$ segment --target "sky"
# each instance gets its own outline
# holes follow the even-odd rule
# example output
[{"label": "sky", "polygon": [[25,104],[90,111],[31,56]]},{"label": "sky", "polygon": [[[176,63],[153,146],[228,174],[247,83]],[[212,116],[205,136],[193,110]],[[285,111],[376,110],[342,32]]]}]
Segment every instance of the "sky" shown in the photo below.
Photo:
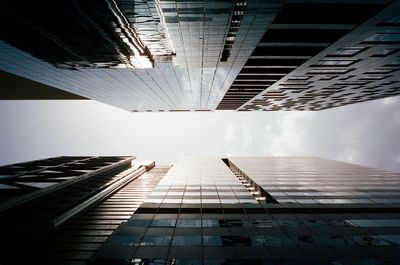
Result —
[{"label": "sky", "polygon": [[382,169],[400,172],[400,96],[355,104],[317,112],[239,112],[227,111],[205,112],[145,113],[131,113],[99,102],[87,100],[9,101],[0,101],[0,165],[64,155],[133,155],[139,159],[154,160],[160,165],[171,164],[180,157],[189,156],[216,156],[220,157],[241,155],[252,156],[314,156],[359,164]]}]

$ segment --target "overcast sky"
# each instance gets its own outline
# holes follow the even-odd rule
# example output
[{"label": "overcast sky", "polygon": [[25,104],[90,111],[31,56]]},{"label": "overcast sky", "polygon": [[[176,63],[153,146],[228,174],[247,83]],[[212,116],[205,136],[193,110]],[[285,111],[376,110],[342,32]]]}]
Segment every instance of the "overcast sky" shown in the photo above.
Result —
[{"label": "overcast sky", "polygon": [[156,164],[171,164],[180,156],[270,155],[302,155],[315,156],[360,164],[400,172],[400,97],[394,97],[316,112],[248,112],[156,113],[131,113],[94,101],[0,101],[0,165],[62,155],[133,155],[141,159],[156,160]]}]

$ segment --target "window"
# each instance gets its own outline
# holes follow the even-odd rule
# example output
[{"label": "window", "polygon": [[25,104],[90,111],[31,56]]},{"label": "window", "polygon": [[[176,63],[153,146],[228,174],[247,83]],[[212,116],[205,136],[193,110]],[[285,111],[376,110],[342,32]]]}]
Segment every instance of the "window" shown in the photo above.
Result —
[{"label": "window", "polygon": [[357,54],[366,49],[365,47],[349,47],[347,48],[340,48],[336,49],[336,51],[328,55],[328,57],[335,57],[339,56],[348,57],[353,56]]},{"label": "window", "polygon": [[177,227],[201,227],[201,220],[178,220],[177,223]]},{"label": "window", "polygon": [[320,60],[314,65],[311,66],[315,67],[319,67],[324,66],[322,67],[340,66],[348,66],[358,61],[359,60]]},{"label": "window", "polygon": [[117,246],[135,246],[139,245],[141,238],[141,236],[129,236],[115,235],[110,242],[110,245]]},{"label": "window", "polygon": [[220,236],[203,236],[203,245],[206,246],[222,246],[222,240]]},{"label": "window", "polygon": [[172,246],[201,246],[202,244],[202,237],[200,236],[174,236],[172,242]]},{"label": "window", "polygon": [[176,220],[172,219],[173,220],[154,220],[151,222],[151,226],[154,227],[174,227],[176,223]]},{"label": "window", "polygon": [[145,236],[142,240],[140,244],[142,246],[169,246],[172,236]]}]

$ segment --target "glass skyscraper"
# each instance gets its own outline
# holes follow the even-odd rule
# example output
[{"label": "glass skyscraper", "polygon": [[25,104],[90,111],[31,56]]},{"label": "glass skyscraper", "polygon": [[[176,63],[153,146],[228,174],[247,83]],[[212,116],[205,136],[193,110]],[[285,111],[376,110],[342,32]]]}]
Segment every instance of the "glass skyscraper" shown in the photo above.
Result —
[{"label": "glass skyscraper", "polygon": [[[70,93],[55,93],[54,97],[94,99],[130,111],[203,111],[226,110],[250,111],[299,110],[320,110],[399,94],[399,23],[400,1],[380,0],[361,1],[357,0],[294,0],[284,1],[242,0],[194,1],[151,0],[135,1],[113,0],[80,0],[62,1],[57,5],[44,1],[3,0],[0,10],[1,27],[0,38],[0,70],[60,89]],[[8,93],[0,94],[5,98],[26,98],[30,93],[8,89]],[[32,98],[52,98],[33,93]],[[4,83],[13,82],[5,74]]]},{"label": "glass skyscraper", "polygon": [[398,264],[400,260],[400,174],[345,163],[310,157],[233,157],[222,160],[218,158],[184,159],[178,161],[158,184],[150,195],[127,222],[121,225],[103,246],[93,259],[95,264],[315,264]]},{"label": "glass skyscraper", "polygon": [[[136,162],[129,166],[131,157],[62,157],[0,167],[2,206],[1,214],[2,246],[5,251],[1,258],[1,264],[17,264],[24,260],[14,254],[22,247],[29,245],[27,251],[31,261],[43,264],[133,264],[137,265],[158,264],[192,264],[219,265],[260,264],[375,265],[400,264],[400,174],[341,162],[311,157],[264,157],[186,158],[178,160],[173,166],[155,166],[153,162]],[[36,177],[41,184],[44,177],[56,179],[62,177],[60,172],[82,172],[85,168],[90,177],[64,184],[60,182],[54,186],[41,187],[40,195],[28,197],[27,192],[7,198],[11,186],[18,187],[24,182],[33,183]],[[101,170],[106,165],[113,169]]]}]

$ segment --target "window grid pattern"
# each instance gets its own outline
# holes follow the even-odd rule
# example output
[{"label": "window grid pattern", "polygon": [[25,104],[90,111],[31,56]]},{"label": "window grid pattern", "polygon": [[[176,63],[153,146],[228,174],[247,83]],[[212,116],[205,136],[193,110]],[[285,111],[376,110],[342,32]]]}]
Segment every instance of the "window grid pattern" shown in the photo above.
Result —
[{"label": "window grid pattern", "polygon": [[[0,40],[0,70],[8,72],[79,95],[131,111],[161,111],[178,110],[182,111],[207,110],[214,110],[257,44],[280,7],[280,4],[252,0],[244,1],[160,1],[152,0],[135,3],[119,1],[106,1],[128,19],[155,57],[154,67],[145,69],[108,67],[107,62],[97,67],[76,67],[72,69],[55,67],[43,58],[36,58],[28,52],[15,48],[7,42]],[[236,2],[246,4],[242,22],[236,32],[235,41],[232,45],[229,58],[225,61],[220,61]],[[124,27],[114,29],[121,36],[111,41],[122,44]],[[85,52],[90,52],[81,44],[78,48]],[[159,49],[166,52],[168,56],[159,55]],[[46,19],[45,13],[37,20]],[[5,9],[4,13],[13,17],[15,13],[8,14]],[[61,12],[67,12],[70,8],[66,8]],[[80,16],[73,13],[69,16]],[[90,32],[98,32],[96,28]],[[82,28],[88,27],[88,23]],[[109,41],[102,39],[105,43]]]},{"label": "window grid pattern", "polygon": [[158,207],[163,208],[169,208],[173,206],[180,208],[180,204],[198,208],[211,206],[222,207],[226,204],[243,205],[258,205],[258,203],[250,193],[221,160],[217,159],[209,159],[205,158],[200,160],[182,159],[168,173],[145,201],[146,203],[152,203]]},{"label": "window grid pattern", "polygon": [[341,162],[309,157],[233,157],[228,160],[244,172],[255,182],[265,190],[281,204],[304,205],[308,206],[313,205],[328,205],[335,206],[350,205],[362,207],[385,207],[390,204],[400,206],[400,174]]},{"label": "window grid pattern", "polygon": [[[278,76],[271,82],[267,82],[253,86],[255,93],[249,93],[249,99],[237,106],[237,110],[244,111],[261,110],[266,111],[289,110],[321,110],[370,100],[399,95],[399,50],[400,46],[398,29],[392,29],[398,25],[394,22],[384,23],[399,12],[400,7],[399,3],[395,2],[385,8],[377,15],[356,27],[328,46],[309,42],[308,45],[320,46],[321,49],[294,68],[287,67],[288,69],[283,76]],[[251,79],[252,76],[246,77],[246,65],[233,84],[237,83],[242,79]],[[262,66],[247,66],[259,68],[253,70],[259,72],[268,72],[268,67],[261,63]],[[273,49],[268,42],[260,43],[256,49]],[[303,47],[299,47],[299,51],[309,52]],[[293,16],[294,21],[303,17]],[[373,8],[376,12],[381,8]],[[304,13],[304,16],[309,16],[309,13]],[[320,27],[314,24],[314,28]],[[231,89],[237,88],[232,85]],[[345,15],[341,18],[347,19]],[[298,46],[305,46],[304,43]]]},{"label": "window grid pattern", "polygon": [[[201,204],[187,204],[183,202],[186,192],[197,192],[196,196],[200,196],[204,187],[211,188],[211,178],[216,185],[214,194],[219,193],[218,187],[224,188],[223,183],[236,187],[237,179],[221,160],[215,159],[184,159],[177,162],[152,193],[155,197],[149,198],[127,222],[122,224],[95,255],[95,260],[102,264],[114,264],[123,260],[127,264],[143,265],[148,264],[213,264],[217,265],[236,264],[384,264],[395,264],[399,260],[400,240],[400,213],[389,209],[385,212],[375,213],[364,211],[341,211],[335,210],[330,213],[324,213],[324,207],[329,208],[329,204],[321,204],[319,208],[306,207],[306,212],[298,213],[284,201],[274,204],[274,208],[266,208],[271,212],[257,213],[205,212],[189,213],[182,211],[186,207],[205,207]],[[230,162],[234,161],[236,166],[256,182],[262,179],[256,177],[269,172],[267,183],[273,181],[273,174],[279,179],[290,171],[291,183],[297,183],[296,176],[302,179],[301,172],[315,172],[308,176],[317,184],[321,172],[329,172],[333,175],[343,175],[347,171],[346,177],[359,173],[364,174],[369,172],[373,175],[389,175],[391,173],[338,162],[312,158],[264,158],[251,157],[247,158],[227,158]],[[181,202],[173,204],[169,201],[163,202],[171,196],[180,196]],[[282,179],[274,183],[287,187],[289,180]],[[139,210],[143,208],[157,207],[158,211],[148,212]],[[161,211],[168,207],[180,207],[180,211]],[[278,170],[280,165],[286,165],[286,170]],[[225,209],[229,209],[229,204],[220,205]],[[230,204],[236,208],[240,208],[241,204]],[[261,186],[267,191],[270,186]],[[348,182],[343,182],[342,186],[347,186]],[[347,204],[342,203],[345,210]],[[355,188],[350,184],[349,188]]]},{"label": "window grid pattern", "polygon": [[51,251],[51,264],[60,264],[73,263],[86,264],[97,250],[118,227],[122,223],[127,221],[150,193],[164,175],[169,169],[169,167],[154,167],[151,171],[144,173],[138,178],[129,183],[104,201],[94,207],[83,213],[65,226],[59,232]]},{"label": "window grid pattern", "polygon": [[34,194],[38,195],[46,193],[49,188],[53,189],[85,178],[106,169],[110,169],[118,164],[130,164],[131,157],[72,157],[65,156],[9,165],[0,167],[0,207],[9,205],[24,198],[28,198]]}]

